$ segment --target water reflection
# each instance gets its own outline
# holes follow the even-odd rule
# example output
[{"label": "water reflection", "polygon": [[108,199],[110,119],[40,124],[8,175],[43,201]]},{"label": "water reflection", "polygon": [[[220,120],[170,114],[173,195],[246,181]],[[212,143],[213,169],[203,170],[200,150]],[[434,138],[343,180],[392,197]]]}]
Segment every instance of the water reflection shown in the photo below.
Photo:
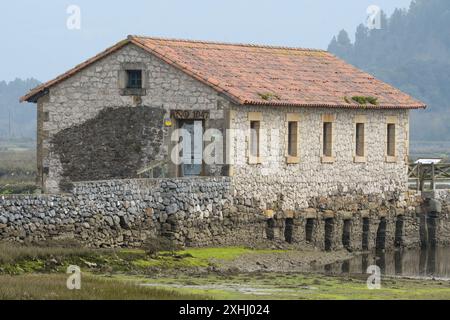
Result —
[{"label": "water reflection", "polygon": [[427,249],[403,250],[398,250],[386,253],[382,251],[360,255],[344,262],[327,265],[322,271],[335,274],[366,274],[367,268],[371,265],[376,265],[381,269],[381,273],[387,275],[422,277],[429,277],[450,278],[450,248],[429,248]]},{"label": "water reflection", "polygon": [[394,261],[395,271],[395,275],[401,276],[403,273],[403,255],[402,250],[396,250],[394,253]]},{"label": "water reflection", "polygon": [[377,250],[375,257],[375,264],[380,268],[381,272],[381,274],[385,274],[386,272],[386,253],[382,250],[378,251]]},{"label": "water reflection", "polygon": [[437,262],[436,255],[437,257],[436,249],[430,249],[428,250],[427,269],[427,275],[432,275],[433,277],[436,273]]}]

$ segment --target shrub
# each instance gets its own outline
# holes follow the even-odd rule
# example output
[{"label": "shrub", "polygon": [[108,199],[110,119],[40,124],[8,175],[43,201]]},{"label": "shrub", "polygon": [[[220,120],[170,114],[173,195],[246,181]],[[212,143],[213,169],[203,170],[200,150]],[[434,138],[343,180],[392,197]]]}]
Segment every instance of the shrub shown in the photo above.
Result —
[{"label": "shrub", "polygon": [[171,253],[171,255],[175,255],[175,251],[178,251],[182,249],[182,246],[178,244],[174,241],[170,239],[166,238],[158,237],[153,237],[147,239],[144,244],[144,251],[151,256],[155,256],[159,253],[163,251],[167,251]]},{"label": "shrub", "polygon": [[261,97],[260,98],[266,101],[269,101],[274,99],[279,100],[280,100],[280,97],[276,94],[268,92],[264,93],[259,93],[257,94]]},{"label": "shrub", "polygon": [[376,98],[369,96],[354,96],[353,95],[352,100],[359,104],[364,105],[368,103],[373,105],[377,105],[378,103],[377,98]]}]

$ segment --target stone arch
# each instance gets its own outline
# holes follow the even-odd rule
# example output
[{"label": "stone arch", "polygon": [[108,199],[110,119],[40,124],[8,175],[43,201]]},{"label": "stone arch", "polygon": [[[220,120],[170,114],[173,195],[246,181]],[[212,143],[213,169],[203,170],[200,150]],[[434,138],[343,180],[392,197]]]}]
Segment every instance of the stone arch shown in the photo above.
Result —
[{"label": "stone arch", "polygon": [[316,222],[314,218],[308,218],[306,219],[305,230],[305,235],[306,239],[305,239],[307,243],[311,243],[313,240],[313,236]]},{"label": "stone arch", "polygon": [[275,219],[273,218],[269,218],[268,220],[267,218],[266,233],[267,239],[272,240],[274,240],[275,236]]},{"label": "stone arch", "polygon": [[362,249],[366,251],[369,250],[369,245],[370,227],[370,220],[368,217],[364,217],[362,220]]},{"label": "stone arch", "polygon": [[333,238],[335,221],[334,218],[326,218],[325,221],[325,227],[324,225],[325,231],[325,250],[327,251],[331,251],[333,247]]},{"label": "stone arch", "polygon": [[351,245],[351,232],[352,222],[350,219],[346,219],[343,221],[342,240],[342,244],[346,249],[350,249]]},{"label": "stone arch", "polygon": [[387,221],[385,217],[380,218],[380,219],[377,231],[376,238],[376,250],[384,250],[386,246],[386,233]]},{"label": "stone arch", "polygon": [[294,219],[292,218],[286,218],[285,221],[284,237],[286,242],[291,243],[293,242],[293,235],[294,223]]},{"label": "stone arch", "polygon": [[403,245],[403,241],[404,223],[404,217],[403,215],[399,215],[396,219],[395,231],[395,235],[394,246],[396,247],[400,247]]}]

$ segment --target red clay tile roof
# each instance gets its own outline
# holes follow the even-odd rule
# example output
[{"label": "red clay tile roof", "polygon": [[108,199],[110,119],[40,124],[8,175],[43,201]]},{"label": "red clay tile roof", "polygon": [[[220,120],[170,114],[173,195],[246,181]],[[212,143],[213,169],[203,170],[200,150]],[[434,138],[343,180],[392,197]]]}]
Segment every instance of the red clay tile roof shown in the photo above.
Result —
[{"label": "red clay tile roof", "polygon": [[[425,104],[337,58],[326,51],[294,48],[194,41],[129,36],[128,38],[65,73],[57,78],[34,89],[20,100],[23,101],[33,101],[37,95],[96,61],[130,43],[136,45],[227,96],[233,101],[239,104],[248,105],[358,108],[382,109],[386,108],[407,109],[426,108]],[[376,105],[368,103],[362,106],[351,100],[355,96],[374,97],[378,99]]]}]

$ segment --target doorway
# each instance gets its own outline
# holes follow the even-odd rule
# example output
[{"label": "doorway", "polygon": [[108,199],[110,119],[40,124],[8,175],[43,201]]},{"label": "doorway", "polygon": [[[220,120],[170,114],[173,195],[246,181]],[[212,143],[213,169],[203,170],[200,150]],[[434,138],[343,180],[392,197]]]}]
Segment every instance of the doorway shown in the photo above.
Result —
[{"label": "doorway", "polygon": [[179,120],[179,128],[183,129],[182,136],[182,141],[181,164],[179,168],[179,176],[184,177],[201,176],[203,172],[203,120]]}]

